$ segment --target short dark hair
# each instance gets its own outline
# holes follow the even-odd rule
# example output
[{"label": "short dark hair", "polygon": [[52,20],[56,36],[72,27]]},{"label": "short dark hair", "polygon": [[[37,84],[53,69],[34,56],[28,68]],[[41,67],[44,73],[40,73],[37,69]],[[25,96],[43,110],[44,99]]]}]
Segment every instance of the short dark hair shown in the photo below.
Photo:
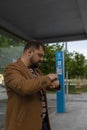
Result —
[{"label": "short dark hair", "polygon": [[40,46],[42,46],[44,51],[45,51],[45,47],[43,42],[39,40],[30,40],[32,41],[28,41],[24,48],[24,52],[30,48],[39,49]]}]

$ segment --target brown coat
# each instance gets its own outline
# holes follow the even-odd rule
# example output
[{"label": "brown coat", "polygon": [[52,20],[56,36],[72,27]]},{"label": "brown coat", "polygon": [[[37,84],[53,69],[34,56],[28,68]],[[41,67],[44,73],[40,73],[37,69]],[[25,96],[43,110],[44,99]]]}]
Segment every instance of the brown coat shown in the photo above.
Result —
[{"label": "brown coat", "polygon": [[[23,63],[20,59],[18,61],[9,65],[5,68],[4,74],[4,78],[7,91],[8,98],[7,105],[6,117],[5,126],[5,130],[42,130],[42,105],[40,89],[44,89],[44,94],[47,87],[48,88],[51,83],[47,76],[43,76],[38,69],[35,69],[36,73],[38,74],[38,79],[34,79],[33,75],[32,74],[29,70]],[[51,130],[50,128],[48,116],[48,110],[47,112],[47,121],[49,126],[49,130]],[[39,75],[40,75],[42,76],[39,77]],[[45,95],[46,97],[46,94]]]}]

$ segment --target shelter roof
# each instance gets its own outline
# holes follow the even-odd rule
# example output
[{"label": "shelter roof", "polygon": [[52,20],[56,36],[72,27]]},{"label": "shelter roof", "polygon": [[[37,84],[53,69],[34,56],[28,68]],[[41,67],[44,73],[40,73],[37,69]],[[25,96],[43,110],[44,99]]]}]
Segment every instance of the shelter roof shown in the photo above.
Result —
[{"label": "shelter roof", "polygon": [[68,41],[76,40],[87,39],[87,0],[0,0],[0,33],[3,34],[12,36],[12,37],[26,40],[37,39],[44,40],[42,41],[49,42]]}]

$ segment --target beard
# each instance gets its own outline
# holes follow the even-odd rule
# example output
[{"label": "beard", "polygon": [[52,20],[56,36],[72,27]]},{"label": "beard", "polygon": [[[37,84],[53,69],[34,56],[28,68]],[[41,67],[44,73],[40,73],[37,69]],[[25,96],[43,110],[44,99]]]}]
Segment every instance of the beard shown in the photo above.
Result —
[{"label": "beard", "polygon": [[33,56],[30,60],[31,66],[29,67],[34,68],[38,68],[40,63],[40,61],[35,62],[33,58]]}]

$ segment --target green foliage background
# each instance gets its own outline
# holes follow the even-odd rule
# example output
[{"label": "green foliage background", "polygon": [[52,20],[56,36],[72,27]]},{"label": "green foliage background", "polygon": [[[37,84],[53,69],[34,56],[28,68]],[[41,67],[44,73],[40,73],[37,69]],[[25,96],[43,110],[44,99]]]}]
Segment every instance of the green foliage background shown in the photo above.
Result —
[{"label": "green foliage background", "polygon": [[[64,43],[52,43],[50,44],[46,43],[45,46],[46,47],[44,61],[41,63],[40,68],[43,72],[45,74],[52,73],[56,73],[55,52],[60,51],[64,51],[65,65],[65,72],[68,71],[68,74],[69,78],[74,78],[78,77],[83,78],[87,78],[87,61],[84,56],[85,55],[75,52],[71,53],[67,51],[66,50],[64,47]],[[21,56],[24,44],[27,42],[23,41],[17,41],[11,38],[10,38],[0,35],[0,72],[2,73],[5,66],[9,63]]]},{"label": "green foliage background", "polygon": [[41,63],[40,68],[43,72],[45,74],[52,73],[56,73],[56,64],[55,55],[56,51],[62,51],[63,47],[63,43],[61,46],[59,43],[54,43],[56,44],[46,44],[45,47],[46,47],[45,54],[44,61]]}]

